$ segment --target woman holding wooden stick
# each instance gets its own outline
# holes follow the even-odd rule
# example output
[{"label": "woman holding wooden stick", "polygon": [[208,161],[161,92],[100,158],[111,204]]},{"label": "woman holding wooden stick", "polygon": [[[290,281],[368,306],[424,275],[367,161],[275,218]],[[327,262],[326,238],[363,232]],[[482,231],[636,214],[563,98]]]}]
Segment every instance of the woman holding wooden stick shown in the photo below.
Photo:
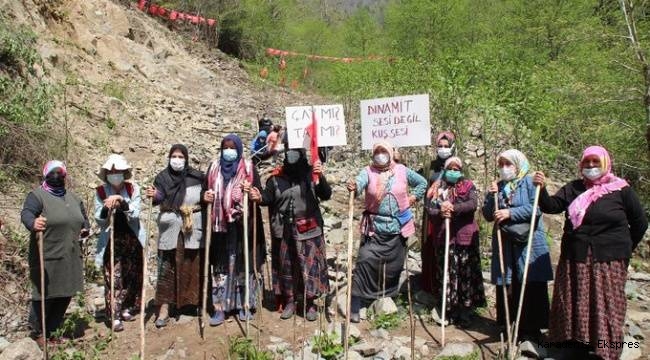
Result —
[{"label": "woman holding wooden stick", "polygon": [[352,292],[350,322],[360,322],[359,311],[363,302],[368,302],[384,296],[395,296],[398,291],[399,278],[404,265],[406,254],[406,239],[415,233],[414,216],[410,208],[416,201],[424,197],[427,186],[426,180],[416,172],[400,164],[396,164],[393,159],[393,146],[383,141],[373,146],[371,164],[362,170],[355,179],[348,181],[347,190],[358,196],[365,192],[365,209],[361,223],[362,241],[351,281]]},{"label": "woman holding wooden stick", "polygon": [[[269,207],[272,242],[272,273],[273,287],[276,297],[284,307],[280,319],[289,319],[295,314],[297,297],[306,297],[301,303],[308,308],[302,311],[308,321],[316,321],[319,317],[315,300],[329,292],[329,283],[327,271],[323,220],[319,204],[331,197],[332,190],[324,175],[320,160],[310,165],[304,149],[288,149],[286,153],[283,165],[275,169],[266,183],[266,187],[261,194],[262,200],[261,204]],[[313,181],[312,174],[317,175],[317,182]],[[259,190],[252,188],[251,195]]]},{"label": "woman holding wooden stick", "polygon": [[[257,297],[261,295],[256,275],[263,264],[265,257],[265,244],[262,230],[256,233],[257,239],[253,240],[253,218],[257,221],[256,228],[263,229],[259,206],[254,206],[254,201],[260,201],[259,192],[250,193],[249,210],[257,212],[256,216],[243,213],[245,193],[250,191],[251,187],[261,188],[260,178],[252,162],[243,158],[243,143],[237,135],[231,134],[224,137],[221,143],[220,157],[212,162],[208,169],[204,188],[203,201],[212,204],[212,231],[210,255],[210,264],[212,268],[210,286],[211,302],[214,308],[209,324],[215,326],[222,324],[229,313],[235,312],[241,321],[252,320],[252,313],[246,313],[247,308],[256,310]],[[245,269],[245,258],[247,254],[250,260],[250,267]],[[244,225],[248,230],[248,239],[244,240]],[[248,307],[246,305],[246,288],[249,289]],[[248,285],[246,281],[246,270],[248,274]],[[258,258],[253,260],[252,252]],[[258,247],[254,251],[253,244]]]},{"label": "woman holding wooden stick", "polygon": [[[112,153],[101,167],[97,176],[104,182],[96,188],[94,203],[94,217],[101,229],[97,247],[95,262],[97,266],[104,269],[106,308],[107,319],[113,319],[112,328],[115,332],[124,331],[123,321],[135,321],[134,313],[139,312],[141,289],[143,282],[142,248],[146,240],[145,230],[140,224],[141,199],[139,186],[131,180],[132,176],[131,167],[123,156]],[[109,233],[108,229],[111,212],[114,217],[113,230],[114,252],[114,263],[111,267],[109,240]],[[113,297],[111,295],[109,285],[112,280],[115,284]],[[114,304],[109,300],[114,298]]]},{"label": "woman holding wooden stick", "polygon": [[545,186],[546,178],[542,172],[535,173],[534,182],[542,187],[540,198],[540,208],[547,213],[565,213],[564,231],[553,296],[549,336],[551,341],[566,342],[573,348],[581,348],[585,352],[574,357],[587,358],[589,351],[595,351],[596,355],[604,359],[619,359],[622,347],[597,346],[603,343],[615,344],[622,342],[626,308],[625,284],[627,277],[627,269],[632,253],[641,241],[648,227],[648,220],[638,197],[627,181],[612,174],[612,162],[606,149],[600,146],[591,146],[584,150],[579,166],[580,178],[567,183],[553,195],[549,195]]},{"label": "woman holding wooden stick", "polygon": [[[31,335],[39,345],[44,346],[46,342],[57,342],[62,339],[51,338],[52,334],[62,323],[67,308],[73,296],[83,291],[83,266],[79,238],[88,236],[89,226],[83,204],[79,197],[66,189],[65,182],[67,171],[64,162],[53,160],[46,163],[42,172],[44,180],[39,187],[30,192],[26,197],[21,214],[21,222],[31,232],[29,253],[30,277],[33,287],[29,319]],[[38,234],[42,234],[42,254],[40,254],[38,247]],[[40,291],[43,280],[44,294]],[[40,276],[41,270],[44,274],[44,279]],[[45,330],[41,324],[45,322]],[[41,314],[45,313],[45,320]],[[41,266],[41,257],[44,269]]]},{"label": "woman holding wooden stick", "polygon": [[[496,295],[497,301],[497,321],[502,327],[512,326],[505,321],[505,306],[506,300],[503,295],[502,286],[507,286],[509,314],[516,314],[522,285],[527,249],[527,242],[533,210],[535,195],[535,187],[529,174],[530,165],[525,155],[516,149],[511,149],[500,153],[497,157],[500,180],[491,184],[482,209],[483,216],[489,221],[496,221],[492,236],[491,280],[497,287]],[[540,213],[538,213],[530,253],[528,278],[525,287],[524,297],[518,334],[513,334],[524,340],[538,340],[541,335],[541,329],[548,328],[549,312],[549,301],[547,284],[553,277],[549,250]],[[501,274],[499,252],[496,231],[501,230],[505,273],[505,280]],[[495,192],[498,200],[498,210],[495,209]]]},{"label": "woman holding wooden stick", "polygon": [[445,237],[446,228],[444,224],[446,219],[450,220],[450,239],[448,275],[449,283],[445,296],[449,316],[445,317],[458,326],[465,327],[469,326],[474,309],[486,305],[480,259],[479,238],[479,231],[478,226],[474,218],[474,214],[478,206],[478,197],[476,189],[472,181],[463,174],[463,165],[461,159],[457,157],[450,157],[445,161],[443,171],[439,185],[432,185],[428,194],[427,209],[433,232],[430,238],[434,251],[432,258],[423,258],[423,262],[432,262],[437,265],[437,269],[433,272],[434,298],[441,299],[443,295],[439,292],[443,287],[443,272]]}]

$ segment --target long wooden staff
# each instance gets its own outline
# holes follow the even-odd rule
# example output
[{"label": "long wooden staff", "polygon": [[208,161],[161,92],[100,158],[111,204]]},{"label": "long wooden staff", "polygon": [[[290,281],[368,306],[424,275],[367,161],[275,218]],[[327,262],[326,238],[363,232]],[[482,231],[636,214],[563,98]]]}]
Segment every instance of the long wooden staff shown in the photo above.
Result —
[{"label": "long wooden staff", "polygon": [[520,294],[515,323],[513,337],[513,341],[510,345],[511,347],[512,358],[514,358],[516,348],[519,326],[520,319],[526,285],[529,266],[532,245],[535,229],[535,223],[537,214],[537,210],[541,188],[541,185],[536,185],[536,187],[530,228],[528,236],[526,256],[524,266],[523,280],[521,286]]},{"label": "long wooden staff", "polygon": [[[253,262],[253,268],[256,287],[257,295],[256,297],[259,301],[259,312],[258,310],[259,322],[257,328],[257,347],[259,351],[260,345],[261,327],[263,323],[261,300],[259,288],[259,281],[257,265],[257,249],[256,251],[257,243],[257,207],[255,204],[253,207],[253,226],[253,248],[252,252]],[[263,296],[263,288],[261,293]]]},{"label": "long wooden staff", "polygon": [[350,325],[351,309],[352,283],[352,262],[353,240],[353,220],[354,192],[350,192],[348,212],[348,237],[347,260],[347,283],[348,281],[346,300],[346,321],[344,335],[344,341],[345,359],[348,360],[349,350],[349,340],[348,342]]},{"label": "long wooden staff", "polygon": [[110,245],[110,307],[111,319],[110,317],[111,325],[111,337],[112,339],[115,317],[115,303],[114,289],[115,285],[114,276],[114,264],[115,266],[114,257],[114,211],[115,210],[111,209],[110,214],[109,227],[110,225],[110,235],[109,239]]},{"label": "long wooden staff", "polygon": [[410,280],[410,271],[408,257],[408,249],[407,247],[406,263],[405,265],[407,273],[407,290],[409,307],[410,333],[411,340],[410,344],[411,352],[411,360],[415,360],[415,332],[413,310]]},{"label": "long wooden staff", "polygon": [[[498,224],[495,224],[498,245],[499,257],[499,262],[502,280],[502,288],[504,303],[506,322],[506,329],[508,345],[508,351],[510,350],[510,346],[512,338],[511,335],[511,326],[510,319],[509,302],[507,294],[506,272],[505,271],[503,251],[502,235]],[[499,209],[498,192],[494,194],[495,211]]]},{"label": "long wooden staff", "polygon": [[444,255],[443,278],[442,305],[441,324],[441,344],[444,348],[445,344],[445,327],[446,305],[446,295],[448,283],[449,249],[450,243],[450,219],[445,217],[445,250]]},{"label": "long wooden staff", "polygon": [[201,338],[204,339],[204,335],[205,319],[207,316],[207,300],[208,296],[207,292],[208,286],[208,282],[211,276],[209,272],[210,266],[210,248],[212,229],[212,208],[213,204],[211,202],[207,207],[206,235],[205,238],[204,258],[203,281],[203,289],[202,293],[203,295],[202,302],[201,321],[200,328],[201,334]]},{"label": "long wooden staff", "polygon": [[246,317],[245,320],[246,323],[245,332],[247,339],[249,336],[249,313],[250,286],[249,282],[250,278],[249,272],[250,266],[249,262],[248,239],[249,241],[248,232],[248,218],[249,214],[248,201],[249,196],[248,192],[244,192],[243,197],[243,241],[245,276],[244,312]]},{"label": "long wooden staff", "polygon": [[37,232],[38,238],[38,245],[40,272],[40,284],[41,306],[41,332],[43,339],[43,359],[48,360],[47,344],[48,340],[47,335],[45,312],[45,280],[44,257],[43,244],[44,238],[43,231]]},{"label": "long wooden staff", "polygon": [[145,360],[145,319],[146,297],[146,285],[148,277],[147,262],[147,255],[148,243],[150,238],[151,232],[150,226],[152,221],[153,207],[153,197],[151,197],[148,202],[149,210],[146,226],[146,234],[145,241],[142,247],[142,251],[143,263],[142,261],[143,268],[140,310],[140,360]]}]

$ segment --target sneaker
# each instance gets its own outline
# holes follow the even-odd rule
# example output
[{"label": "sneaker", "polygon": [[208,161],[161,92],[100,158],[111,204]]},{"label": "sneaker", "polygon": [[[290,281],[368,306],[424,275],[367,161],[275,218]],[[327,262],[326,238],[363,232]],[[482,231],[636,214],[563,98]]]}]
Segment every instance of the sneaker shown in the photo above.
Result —
[{"label": "sneaker", "polygon": [[253,315],[249,308],[248,312],[248,316],[247,317],[244,309],[240,309],[239,311],[239,315],[238,316],[240,321],[244,322],[248,320],[248,321],[252,321],[253,319]]},{"label": "sneaker", "polygon": [[289,319],[294,315],[295,311],[295,305],[294,303],[290,303],[285,306],[280,318],[284,320]]},{"label": "sneaker", "polygon": [[311,322],[316,321],[318,318],[318,313],[315,307],[316,306],[310,306],[305,316],[306,319]]},{"label": "sneaker", "polygon": [[164,327],[168,324],[169,320],[169,317],[164,317],[166,318],[159,318],[155,321],[154,325],[158,328],[160,328]]},{"label": "sneaker", "polygon": [[131,314],[129,310],[124,310],[123,312],[122,310],[121,316],[122,320],[128,322],[135,321],[135,316]]},{"label": "sneaker", "polygon": [[209,325],[213,327],[222,324],[225,320],[225,315],[223,311],[218,310],[213,313],[214,314],[210,317],[209,324]]},{"label": "sneaker", "polygon": [[114,320],[113,322],[113,326],[112,328],[114,332],[120,332],[124,330],[124,326],[122,321],[118,320]]}]

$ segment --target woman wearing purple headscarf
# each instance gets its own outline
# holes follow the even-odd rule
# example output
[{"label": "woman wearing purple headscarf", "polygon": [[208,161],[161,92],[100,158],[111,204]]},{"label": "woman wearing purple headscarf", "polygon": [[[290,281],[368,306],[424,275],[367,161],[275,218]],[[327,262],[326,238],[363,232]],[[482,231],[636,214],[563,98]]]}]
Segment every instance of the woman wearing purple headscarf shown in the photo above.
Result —
[{"label": "woman wearing purple headscarf", "polygon": [[[72,297],[83,290],[83,266],[79,238],[88,234],[89,225],[82,201],[77,196],[66,189],[65,182],[67,171],[64,162],[53,160],[46,163],[42,173],[44,180],[41,185],[28,194],[21,213],[21,220],[25,227],[31,232],[29,253],[30,277],[33,286],[29,322],[33,336],[40,345],[60,326]],[[40,267],[37,234],[43,232],[43,250],[45,282],[45,297],[40,293]],[[41,329],[41,309],[43,298],[45,298],[46,329]]]},{"label": "woman wearing purple headscarf", "polygon": [[[248,240],[243,242],[244,227],[242,210],[244,192],[250,190],[251,186],[261,188],[260,178],[252,162],[243,158],[243,143],[237,135],[229,134],[222,140],[220,157],[209,166],[204,187],[203,201],[213,205],[211,222],[213,232],[210,253],[210,259],[212,280],[210,293],[214,310],[210,320],[210,326],[216,326],[224,322],[226,315],[231,312],[237,312],[241,321],[253,315],[244,313],[245,282],[244,251],[248,251],[251,262],[249,281],[250,291],[249,308],[254,310],[257,303],[259,279],[255,279],[253,265],[260,269],[265,257],[265,249],[262,218],[259,207],[252,202],[259,199],[258,192],[250,193],[248,221]],[[257,230],[255,242],[257,259],[253,259],[253,211],[257,213]]]},{"label": "woman wearing purple headscarf", "polygon": [[[585,352],[594,350],[596,355],[604,359],[618,359],[622,350],[622,346],[606,345],[621,344],[626,310],[625,284],[627,277],[627,266],[632,253],[643,237],[648,227],[648,221],[638,197],[626,181],[614,175],[611,170],[611,159],[605,148],[598,146],[591,146],[584,150],[579,166],[581,178],[568,182],[551,197],[544,186],[546,180],[543,173],[536,171],[533,182],[542,186],[539,204],[543,212],[556,214],[565,212],[564,232],[553,295],[551,311],[554,316],[550,319],[549,336],[552,341],[564,341],[582,344]],[[586,353],[574,357],[585,358]]]}]

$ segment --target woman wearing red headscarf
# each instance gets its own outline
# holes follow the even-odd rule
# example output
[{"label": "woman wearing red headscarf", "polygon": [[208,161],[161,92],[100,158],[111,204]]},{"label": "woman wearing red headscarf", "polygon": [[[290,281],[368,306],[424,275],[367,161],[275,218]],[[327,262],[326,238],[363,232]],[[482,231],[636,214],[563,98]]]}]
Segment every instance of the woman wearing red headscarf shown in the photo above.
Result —
[{"label": "woman wearing red headscarf", "polygon": [[555,341],[567,341],[581,343],[586,351],[595,351],[596,355],[605,359],[618,359],[623,348],[604,345],[623,341],[623,328],[626,308],[625,285],[629,260],[633,251],[641,240],[648,226],[648,222],[637,195],[627,182],[612,173],[610,156],[604,147],[592,146],[584,150],[579,166],[581,178],[567,183],[551,197],[544,188],[545,176],[540,172],[535,172],[534,183],[542,186],[539,205],[543,212],[556,214],[564,212],[566,217],[551,309],[550,327],[550,340]]}]

